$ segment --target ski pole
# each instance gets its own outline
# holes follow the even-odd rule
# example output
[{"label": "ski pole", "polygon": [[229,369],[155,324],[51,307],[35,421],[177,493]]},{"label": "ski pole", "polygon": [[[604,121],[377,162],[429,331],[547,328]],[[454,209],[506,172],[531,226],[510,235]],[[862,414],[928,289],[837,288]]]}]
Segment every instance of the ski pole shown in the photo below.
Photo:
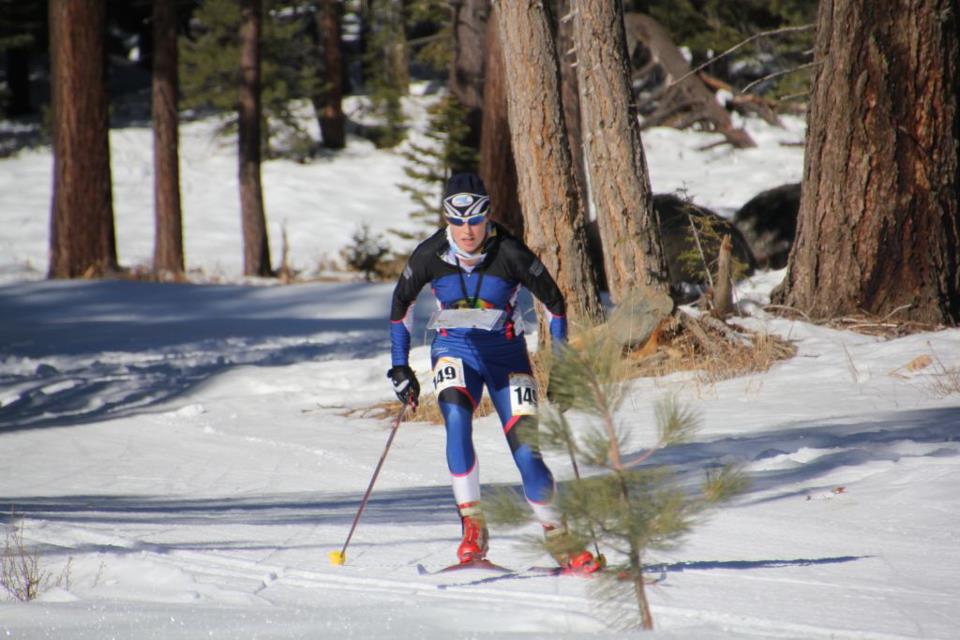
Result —
[{"label": "ski pole", "polygon": [[350,530],[341,550],[329,552],[329,558],[332,565],[343,565],[345,562],[345,553],[372,491],[372,489],[382,467],[389,449],[408,406],[406,402],[400,410],[393,423],[383,452],[375,469],[352,524]]}]

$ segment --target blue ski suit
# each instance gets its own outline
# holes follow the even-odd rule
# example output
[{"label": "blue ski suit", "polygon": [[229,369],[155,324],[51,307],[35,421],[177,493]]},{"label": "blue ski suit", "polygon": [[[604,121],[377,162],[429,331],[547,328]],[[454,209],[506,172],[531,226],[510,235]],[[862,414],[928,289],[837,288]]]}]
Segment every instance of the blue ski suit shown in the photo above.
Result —
[{"label": "blue ski suit", "polygon": [[516,305],[520,286],[525,287],[548,309],[552,340],[563,341],[566,337],[565,303],[561,292],[541,261],[519,240],[497,224],[490,221],[480,263],[471,268],[462,265],[451,245],[453,241],[443,228],[414,250],[393,293],[391,313],[392,365],[407,365],[411,338],[411,309],[422,287],[429,283],[441,309],[477,308],[503,310],[507,319],[500,329],[451,328],[437,331],[431,349],[434,387],[446,427],[446,457],[458,506],[477,501],[480,497],[478,465],[472,439],[472,417],[486,387],[497,412],[515,462],[521,475],[525,496],[542,523],[557,526],[556,511],[550,506],[555,491],[554,478],[545,464],[536,443],[538,394],[522,332],[522,322]]}]

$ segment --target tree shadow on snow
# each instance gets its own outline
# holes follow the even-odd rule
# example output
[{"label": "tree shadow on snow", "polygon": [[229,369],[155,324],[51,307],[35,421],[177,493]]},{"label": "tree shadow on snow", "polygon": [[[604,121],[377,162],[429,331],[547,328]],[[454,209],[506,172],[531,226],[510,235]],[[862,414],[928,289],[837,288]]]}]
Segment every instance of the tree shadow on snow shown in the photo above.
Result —
[{"label": "tree shadow on snow", "polygon": [[[134,553],[142,551],[152,552],[278,549],[277,543],[216,539],[226,527],[258,527],[323,526],[343,529],[337,544],[345,537],[360,504],[362,493],[304,493],[230,498],[178,498],[162,496],[120,495],[83,495],[37,496],[0,499],[0,524],[22,518],[79,526],[99,526],[118,527],[117,539],[93,543],[81,542],[66,549],[71,553]],[[420,526],[432,524],[456,527],[458,520],[452,491],[446,486],[377,490],[372,494],[362,516],[361,529],[377,526]],[[127,539],[123,527],[163,528],[172,527],[212,528],[214,535],[207,538],[200,533],[201,540],[158,543]],[[330,547],[332,541],[328,538],[304,539],[293,544],[283,543],[282,549]],[[375,546],[381,543],[358,539],[354,546]],[[411,536],[412,541],[426,542],[421,536]],[[62,549],[51,547],[48,551],[63,553]],[[287,531],[277,536],[284,538],[290,535]],[[382,544],[398,544],[396,540]]]},{"label": "tree shadow on snow", "polygon": [[667,573],[682,572],[686,570],[748,570],[789,567],[802,567],[848,563],[873,557],[866,554],[866,556],[842,556],[818,558],[763,560],[706,561],[688,561],[653,565],[647,570],[651,573]]},{"label": "tree shadow on snow", "polygon": [[[359,283],[281,286],[183,285],[122,281],[66,282],[49,281],[0,286],[0,430],[0,434],[19,429],[83,424],[147,411],[186,392],[207,379],[238,365],[283,366],[301,362],[372,357],[389,351],[388,315],[391,286]],[[427,305],[418,305],[415,330],[423,331]]]},{"label": "tree shadow on snow", "polygon": [[[768,431],[674,446],[657,453],[642,465],[670,465],[677,471],[680,484],[692,488],[701,483],[709,469],[730,463],[742,465],[750,478],[746,494],[756,496],[743,504],[753,504],[810,494],[815,491],[837,487],[836,474],[829,485],[822,478],[844,468],[847,477],[839,482],[853,482],[874,472],[867,467],[871,462],[884,461],[894,462],[911,457],[957,456],[960,449],[960,407],[946,407],[796,423]],[[627,466],[640,460],[645,452],[639,451],[623,457]],[[924,453],[913,452],[914,444],[934,445]]]}]

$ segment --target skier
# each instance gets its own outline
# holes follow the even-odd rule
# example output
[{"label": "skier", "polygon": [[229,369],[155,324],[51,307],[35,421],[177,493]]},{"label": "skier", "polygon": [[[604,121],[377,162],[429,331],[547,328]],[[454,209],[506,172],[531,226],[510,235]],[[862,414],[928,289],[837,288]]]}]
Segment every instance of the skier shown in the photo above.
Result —
[{"label": "skier", "polygon": [[[442,205],[448,225],[420,244],[412,254],[394,290],[391,311],[392,368],[387,373],[401,402],[417,405],[421,386],[407,361],[411,340],[411,310],[421,288],[430,282],[440,308],[430,323],[438,330],[431,347],[434,387],[446,430],[446,457],[464,534],[457,553],[461,564],[484,559],[488,546],[488,532],[481,509],[478,463],[472,440],[472,417],[486,386],[502,424],[513,458],[520,472],[525,496],[549,539],[567,535],[552,501],[556,490],[554,480],[536,445],[537,417],[537,394],[516,300],[521,285],[527,288],[547,309],[552,340],[562,342],[566,340],[565,299],[544,265],[521,241],[489,218],[489,198],[480,176],[471,173],[453,175],[446,186]],[[575,572],[590,573],[600,568],[600,562],[585,548],[579,552],[554,556],[561,566]]]}]

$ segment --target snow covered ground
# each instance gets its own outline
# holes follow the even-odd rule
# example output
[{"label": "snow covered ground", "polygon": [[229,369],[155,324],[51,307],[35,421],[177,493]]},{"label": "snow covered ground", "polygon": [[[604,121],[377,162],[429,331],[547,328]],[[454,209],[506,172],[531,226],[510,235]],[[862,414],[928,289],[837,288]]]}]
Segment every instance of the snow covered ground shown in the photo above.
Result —
[{"label": "snow covered ground", "polygon": [[[54,585],[28,605],[0,597],[0,638],[451,638],[628,637],[607,626],[611,615],[591,600],[589,579],[464,574],[418,576],[416,564],[441,567],[453,561],[459,530],[444,464],[442,427],[417,423],[403,424],[342,567],[330,566],[327,553],[340,548],[388,435],[388,422],[346,412],[392,396],[383,374],[389,365],[386,318],[391,285],[354,282],[253,286],[242,284],[234,158],[230,145],[209,140],[210,122],[183,128],[187,264],[228,284],[175,285],[137,282],[44,282],[51,164],[49,151],[31,151],[0,161],[0,515],[6,525],[17,519]],[[652,441],[653,403],[672,392],[704,419],[699,437],[662,458],[694,476],[718,460],[742,462],[752,479],[750,490],[695,530],[682,547],[646,559],[662,580],[649,591],[659,638],[956,638],[960,632],[960,394],[950,373],[960,369],[960,330],[884,340],[758,314],[743,323],[795,341],[799,354],[764,373],[709,385],[691,373],[635,382],[622,417],[639,447]],[[322,254],[335,255],[361,220],[380,232],[402,224],[410,203],[395,186],[401,175],[399,158],[357,142],[343,156],[309,165],[269,162],[263,173],[274,256],[279,256],[279,227],[286,220],[294,265],[309,271]],[[803,126],[793,121],[785,131],[749,122],[759,149],[696,151],[711,137],[658,129],[644,136],[655,191],[685,188],[699,203],[729,213],[760,190],[800,179],[801,149],[780,144],[800,140]],[[126,265],[147,264],[152,250],[149,131],[126,128],[112,132],[119,253]],[[519,483],[495,418],[479,419],[475,437],[485,484]],[[534,529],[492,531],[491,558],[510,567],[543,564],[520,541]],[[425,375],[429,360],[422,299],[415,334],[414,366]],[[740,291],[760,303],[783,274],[762,272]],[[561,482],[573,475],[564,456],[549,454],[548,461]],[[924,354],[932,361],[924,368],[907,366]]]}]

